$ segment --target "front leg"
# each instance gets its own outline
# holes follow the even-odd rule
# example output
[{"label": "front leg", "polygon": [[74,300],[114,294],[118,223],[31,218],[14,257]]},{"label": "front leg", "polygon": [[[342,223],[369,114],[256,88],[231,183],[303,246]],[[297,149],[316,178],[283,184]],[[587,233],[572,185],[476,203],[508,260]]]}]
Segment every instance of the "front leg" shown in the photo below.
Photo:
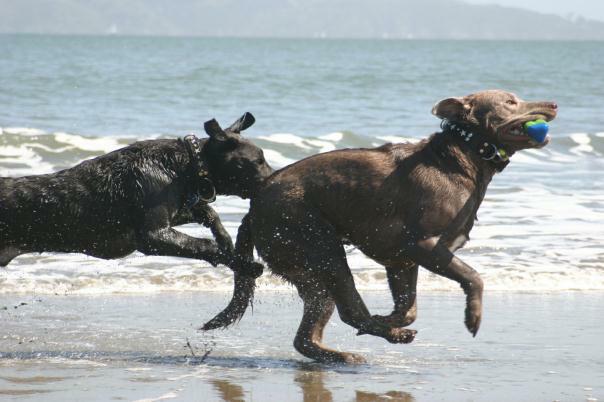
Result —
[{"label": "front leg", "polygon": [[450,250],[439,241],[439,238],[434,237],[418,241],[407,249],[409,257],[422,266],[434,273],[456,281],[460,284],[466,296],[465,324],[469,331],[475,336],[479,329],[481,321],[482,309],[483,282],[478,273],[463,261],[455,256]]},{"label": "front leg", "polygon": [[391,326],[404,327],[410,325],[415,321],[417,314],[417,294],[416,290],[418,271],[418,265],[411,261],[407,260],[398,264],[386,266],[387,277],[389,286],[394,303],[394,310],[390,315],[384,316],[373,316],[378,319]]},{"label": "front leg", "polygon": [[223,252],[215,241],[210,239],[201,239],[189,236],[170,228],[162,228],[162,229],[139,233],[137,241],[137,250],[147,255],[153,255],[172,256],[206,260],[214,266],[220,264],[229,265],[232,260],[232,256]]},{"label": "front leg", "polygon": [[[165,202],[145,211],[144,219],[141,226],[137,231],[137,250],[149,255],[163,255],[206,260],[215,266],[219,264],[229,265],[232,261],[232,252],[221,247],[216,241],[209,239],[199,239],[174,230],[171,225],[192,222],[195,216],[192,212],[180,213],[174,219],[170,208]],[[223,230],[230,244],[230,238],[220,223],[218,230]],[[219,223],[219,219],[215,219],[212,224]]]},{"label": "front leg", "polygon": [[197,221],[210,229],[221,249],[231,254],[234,252],[234,248],[232,240],[230,236],[224,227],[217,212],[208,204],[199,203],[197,208],[193,208],[193,214]]},{"label": "front leg", "polygon": [[226,253],[233,254],[234,250],[232,239],[224,227],[217,212],[208,204],[200,202],[190,209],[182,209],[172,221],[172,226],[176,226],[193,222],[201,224],[210,229],[220,248]]}]

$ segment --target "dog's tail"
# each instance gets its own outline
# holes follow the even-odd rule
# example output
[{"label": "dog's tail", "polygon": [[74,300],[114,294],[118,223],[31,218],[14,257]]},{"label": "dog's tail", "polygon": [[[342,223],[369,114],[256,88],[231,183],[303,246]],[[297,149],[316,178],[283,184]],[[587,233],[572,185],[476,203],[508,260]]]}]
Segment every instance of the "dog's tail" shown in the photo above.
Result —
[{"label": "dog's tail", "polygon": [[247,273],[243,274],[239,272],[235,272],[234,279],[234,289],[233,296],[227,307],[212,319],[203,325],[200,329],[205,331],[220,328],[225,328],[241,320],[249,305],[253,304],[254,293],[256,284],[256,277],[252,276]]},{"label": "dog's tail", "polygon": [[236,249],[236,261],[230,266],[234,273],[234,290],[232,299],[226,308],[203,326],[200,330],[210,330],[228,326],[241,320],[249,305],[252,305],[254,296],[255,284],[257,278],[262,275],[264,267],[262,264],[253,261],[253,251],[254,245],[251,230],[251,219],[248,213],[243,219],[238,231]]}]

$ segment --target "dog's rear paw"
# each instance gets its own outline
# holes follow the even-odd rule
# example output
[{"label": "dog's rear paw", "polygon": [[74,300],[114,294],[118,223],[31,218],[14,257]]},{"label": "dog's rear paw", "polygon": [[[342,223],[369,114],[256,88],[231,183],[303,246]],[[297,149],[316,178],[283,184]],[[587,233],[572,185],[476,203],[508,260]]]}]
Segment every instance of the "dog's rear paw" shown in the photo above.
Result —
[{"label": "dog's rear paw", "polygon": [[385,338],[388,342],[393,343],[402,343],[406,344],[411,343],[414,339],[418,331],[402,328],[392,328],[386,336]]},{"label": "dog's rear paw", "polygon": [[368,361],[362,356],[357,354],[351,353],[341,353],[342,357],[342,363],[349,364],[364,364]]},{"label": "dog's rear paw", "polygon": [[404,315],[398,312],[394,312],[389,315],[385,316],[379,315],[374,315],[371,317],[384,325],[391,327],[405,327],[411,325],[415,320],[415,315],[410,314],[408,313]]},{"label": "dog's rear paw", "polygon": [[347,364],[351,365],[360,364],[365,364],[366,360],[363,356],[356,354],[347,352],[327,351],[321,351],[315,354],[314,353],[310,354],[302,353],[310,358],[322,363],[331,364]]}]

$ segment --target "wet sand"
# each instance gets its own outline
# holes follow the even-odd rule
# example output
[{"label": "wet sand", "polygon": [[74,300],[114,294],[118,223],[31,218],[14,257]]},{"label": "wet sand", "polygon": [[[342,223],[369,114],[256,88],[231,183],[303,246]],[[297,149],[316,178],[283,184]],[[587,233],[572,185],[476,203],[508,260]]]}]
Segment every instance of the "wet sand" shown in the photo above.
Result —
[{"label": "wet sand", "polygon": [[[419,318],[412,327],[420,332],[412,345],[393,345],[369,335],[357,337],[354,330],[334,317],[326,330],[326,345],[363,354],[369,363],[357,366],[322,365],[311,362],[294,351],[292,342],[301,314],[302,306],[294,292],[259,291],[253,313],[248,313],[238,325],[225,331],[202,333],[195,329],[224,306],[230,295],[221,292],[169,293],[150,295],[107,295],[97,296],[10,294],[0,297],[0,400],[89,401],[127,400],[246,401],[589,401],[604,400],[604,325],[604,292],[531,293],[486,293],[483,325],[477,337],[473,339],[463,325],[463,297],[460,292],[428,292],[419,295]],[[366,291],[363,295],[373,313],[385,313],[392,306],[387,293]]]}]

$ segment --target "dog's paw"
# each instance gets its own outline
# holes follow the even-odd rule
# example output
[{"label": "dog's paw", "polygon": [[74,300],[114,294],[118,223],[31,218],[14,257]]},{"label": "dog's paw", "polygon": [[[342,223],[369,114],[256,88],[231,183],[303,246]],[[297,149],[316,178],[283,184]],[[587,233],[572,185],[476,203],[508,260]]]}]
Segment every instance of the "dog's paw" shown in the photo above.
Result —
[{"label": "dog's paw", "polygon": [[364,364],[368,361],[362,356],[357,354],[344,352],[340,352],[341,358],[341,363],[353,365],[356,364]]},{"label": "dog's paw", "polygon": [[475,337],[480,327],[481,322],[482,310],[482,304],[479,300],[468,301],[465,311],[465,324],[470,333]]},{"label": "dog's paw", "polygon": [[389,332],[385,338],[388,342],[393,343],[402,343],[406,344],[411,343],[414,339],[418,331],[402,328],[391,328]]},{"label": "dog's paw", "polygon": [[415,321],[415,316],[407,314],[403,315],[403,314],[395,311],[389,315],[385,316],[379,315],[373,315],[372,318],[380,323],[389,327],[405,327],[411,324]]},{"label": "dog's paw", "polygon": [[388,328],[380,327],[382,328],[363,329],[359,329],[357,335],[371,334],[372,335],[381,337],[385,339],[391,343],[409,343],[413,341],[417,332],[416,330],[407,329],[398,327],[399,328]]}]

